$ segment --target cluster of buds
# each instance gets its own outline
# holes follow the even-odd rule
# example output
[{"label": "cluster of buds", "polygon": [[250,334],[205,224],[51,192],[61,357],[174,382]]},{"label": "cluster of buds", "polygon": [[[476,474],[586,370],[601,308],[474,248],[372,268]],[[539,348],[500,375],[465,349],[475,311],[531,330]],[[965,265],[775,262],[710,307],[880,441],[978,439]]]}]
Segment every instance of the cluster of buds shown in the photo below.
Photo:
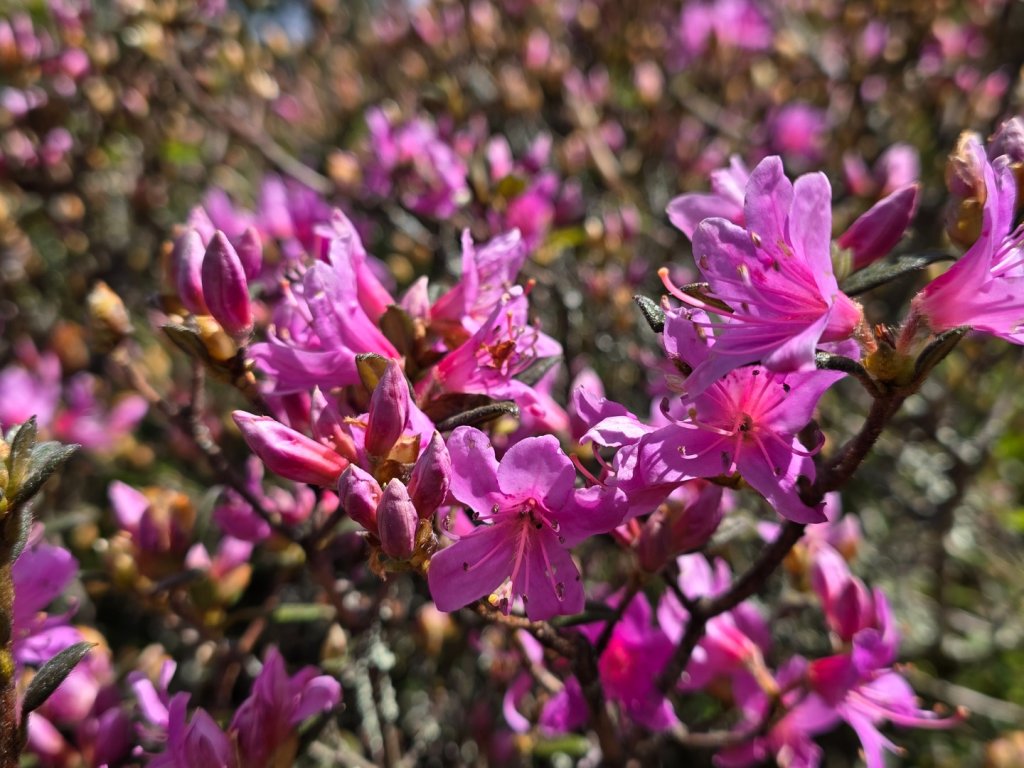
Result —
[{"label": "cluster of buds", "polygon": [[222,231],[213,229],[211,222],[192,220],[193,225],[175,240],[170,256],[178,303],[191,317],[192,323],[185,327],[171,324],[166,328],[178,345],[194,345],[198,341],[201,356],[221,364],[235,358],[239,347],[247,341],[253,330],[254,318],[249,292],[249,281],[255,278],[261,270],[263,257],[260,234],[250,226],[233,243]]},{"label": "cluster of buds", "polygon": [[[451,480],[451,462],[448,450],[440,434],[435,430],[423,451],[419,450],[420,434],[408,435],[410,404],[409,389],[404,375],[396,362],[390,360],[372,395],[366,423],[365,442],[369,471],[352,463],[341,476],[338,487],[340,503],[350,517],[368,531],[370,540],[389,559],[402,562],[412,560],[414,565],[422,564],[434,548],[433,517],[446,498]],[[377,571],[384,569],[376,555],[372,561]]]}]

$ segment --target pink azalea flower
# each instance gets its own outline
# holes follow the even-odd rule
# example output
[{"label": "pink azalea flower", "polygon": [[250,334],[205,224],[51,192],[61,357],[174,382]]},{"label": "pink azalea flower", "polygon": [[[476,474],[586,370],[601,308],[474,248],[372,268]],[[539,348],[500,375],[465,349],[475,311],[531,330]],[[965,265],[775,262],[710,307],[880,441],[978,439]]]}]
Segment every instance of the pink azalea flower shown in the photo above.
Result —
[{"label": "pink azalea flower", "polygon": [[[798,522],[812,523],[825,521],[822,503],[810,508],[800,498],[798,487],[800,476],[813,481],[815,473],[810,451],[796,436],[810,422],[818,399],[842,374],[826,371],[781,374],[759,367],[743,367],[729,373],[696,395],[687,395],[669,403],[665,411],[671,423],[640,438],[637,472],[649,486],[678,484],[694,478],[739,474],[783,516]],[[701,312],[670,311],[666,315],[664,342],[667,354],[696,370],[714,353],[714,339],[700,330],[706,323]]]},{"label": "pink azalea flower", "polygon": [[240,705],[228,731],[237,733],[238,744],[243,764],[257,766],[278,764],[281,758],[287,756],[289,744],[293,749],[298,726],[313,715],[334,710],[341,698],[341,689],[337,680],[327,675],[319,675],[316,667],[308,666],[291,676],[287,674],[283,658],[274,647],[267,652],[263,668],[255,681],[249,698]]},{"label": "pink azalea flower", "polygon": [[584,596],[580,574],[567,549],[587,536],[610,530],[622,520],[621,496],[598,488],[575,490],[575,467],[552,436],[528,438],[512,446],[499,463],[487,435],[473,428],[460,426],[448,440],[452,467],[450,495],[473,510],[475,518],[486,522],[433,557],[428,573],[430,591],[439,610],[453,611],[496,591],[509,579],[502,606],[508,611],[516,597],[522,596],[530,619],[545,619],[558,614],[573,614],[583,610]]},{"label": "pink azalea flower", "polygon": [[716,217],[725,219],[739,226],[744,225],[744,196],[746,187],[750,177],[750,171],[739,155],[730,156],[728,167],[714,170],[710,174],[711,193],[689,193],[677,197],[669,203],[667,210],[670,221],[691,240],[697,228],[703,219]]},{"label": "pink azalea flower", "polygon": [[986,192],[982,218],[981,234],[971,247],[950,269],[927,285],[912,301],[912,313],[924,320],[934,333],[966,325],[1018,344],[1024,344],[1024,227],[1012,228],[1017,194],[1013,171],[1005,155],[989,163],[980,141],[972,136],[965,144],[965,151],[982,170]]},{"label": "pink azalea flower", "polygon": [[745,229],[719,217],[702,221],[693,236],[694,256],[714,298],[728,305],[727,310],[680,292],[667,279],[667,269],[660,272],[667,288],[681,301],[723,316],[714,351],[695,368],[686,385],[691,393],[698,393],[731,369],[759,360],[769,370],[780,372],[805,372],[813,370],[815,350],[820,343],[848,339],[863,319],[862,308],[839,290],[831,263],[831,187],[822,173],[806,174],[792,184],[784,174],[780,158],[772,156],[759,163],[750,176],[744,199]]}]

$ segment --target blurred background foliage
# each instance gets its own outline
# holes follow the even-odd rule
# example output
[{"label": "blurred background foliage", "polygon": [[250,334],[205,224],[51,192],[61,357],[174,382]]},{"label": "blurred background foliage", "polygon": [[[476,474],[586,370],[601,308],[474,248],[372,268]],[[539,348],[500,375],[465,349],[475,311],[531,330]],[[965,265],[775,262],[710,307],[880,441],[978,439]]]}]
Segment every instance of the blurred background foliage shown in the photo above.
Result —
[{"label": "blurred background foliage", "polygon": [[[735,153],[750,162],[781,152],[791,173],[821,168],[834,184],[836,232],[878,198],[885,173],[872,164],[897,142],[917,149],[922,206],[901,251],[954,250],[943,233],[945,161],[962,129],[991,133],[1000,121],[1021,112],[1024,4],[1007,0],[855,2],[798,0],[763,6],[768,38],[750,47],[713,28],[702,34],[694,8],[721,14],[726,3],[595,0],[344,2],[340,0],[139,0],[2,2],[0,15],[11,34],[0,36],[0,363],[31,366],[42,351],[57,355],[63,384],[80,372],[94,373],[99,400],[114,404],[129,385],[110,374],[101,332],[87,320],[87,295],[101,279],[124,300],[151,375],[183,384],[187,371],[145,322],[160,292],[171,237],[195,205],[234,205],[266,214],[260,186],[271,176],[311,189],[313,198],[344,208],[403,287],[422,274],[444,279],[458,267],[458,232],[467,227],[478,240],[501,232],[529,177],[491,178],[488,139],[506,137],[513,157],[522,158],[539,136],[549,136],[559,211],[522,212],[520,222],[537,224],[528,276],[535,280],[532,306],[574,367],[563,374],[562,397],[584,364],[599,372],[609,396],[644,413],[659,372],[654,339],[634,308],[633,294],[660,295],[657,267],[691,275],[689,244],[663,214],[672,196],[707,189],[707,174]],[[970,337],[909,402],[843,500],[867,533],[858,571],[892,596],[915,686],[929,697],[971,707],[975,715],[959,730],[900,735],[915,766],[1024,765],[1024,582],[1024,373],[1018,348]],[[149,620],[144,605],[122,600],[104,564],[112,525],[105,491],[110,480],[182,489],[208,526],[210,477],[195,469],[190,447],[168,440],[157,419],[146,418],[133,434],[75,458],[40,510],[49,534],[61,536],[83,563],[80,621],[101,627],[124,670],[140,662],[134,651],[156,640],[168,648],[195,643],[195,630]],[[498,752],[501,685],[487,689],[480,680],[510,678],[504,635],[485,627],[472,654],[442,643],[443,621],[421,609],[413,634],[359,635],[349,658],[387,657],[401,728],[426,764],[480,763]],[[376,158],[366,112],[378,106],[396,126],[423,117],[462,155],[469,189],[450,215],[423,215],[394,194],[372,192],[364,177]],[[855,383],[845,382],[823,404],[822,424],[839,436],[855,430],[866,403]],[[923,278],[914,274],[864,298],[869,318],[894,323]],[[294,649],[325,643],[326,622],[314,615],[288,619],[276,641]],[[799,622],[800,596],[784,589],[775,627],[794,648],[816,640]],[[588,746],[568,737],[527,750],[539,764],[561,765]],[[840,731],[827,739],[828,765],[854,765],[857,744]],[[753,552],[749,525],[739,524],[714,544],[721,553]],[[253,564],[253,592],[289,559],[284,550]],[[350,703],[375,684],[368,671],[345,688]],[[401,627],[408,596],[395,593],[393,627]],[[230,404],[235,396],[226,387],[210,399]],[[294,631],[295,621],[310,621],[316,632]],[[185,673],[200,679],[201,656]],[[237,611],[260,604],[247,593]]]}]

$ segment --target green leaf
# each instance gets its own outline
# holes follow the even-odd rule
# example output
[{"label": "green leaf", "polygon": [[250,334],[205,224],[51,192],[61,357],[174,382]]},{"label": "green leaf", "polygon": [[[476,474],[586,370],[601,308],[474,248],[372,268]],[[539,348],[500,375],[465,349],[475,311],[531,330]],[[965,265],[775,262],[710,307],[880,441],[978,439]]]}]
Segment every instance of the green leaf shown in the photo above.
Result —
[{"label": "green leaf", "polygon": [[665,313],[658,303],[647,297],[640,295],[635,295],[633,298],[650,328],[657,333],[661,333],[664,331],[665,319]]},{"label": "green leaf", "polygon": [[549,371],[561,361],[561,356],[556,355],[542,358],[535,358],[525,370],[518,374],[515,378],[529,386],[533,386]]},{"label": "green leaf", "polygon": [[971,328],[964,326],[947,331],[937,336],[921,353],[916,360],[914,376],[915,381],[921,381],[950,353]]},{"label": "green leaf", "polygon": [[22,710],[22,721],[26,722],[28,714],[39,708],[57,689],[75,667],[96,644],[82,641],[63,650],[44,664],[32,679],[25,694]]},{"label": "green leaf", "polygon": [[49,441],[37,445],[32,448],[29,456],[27,473],[18,484],[11,503],[17,505],[26,501],[35,495],[44,482],[72,455],[81,447],[76,444],[66,445],[53,441]]},{"label": "green leaf", "polygon": [[498,401],[490,404],[481,406],[455,415],[438,423],[436,428],[442,432],[449,431],[461,426],[476,426],[505,415],[518,417],[520,408],[512,401]]},{"label": "green leaf", "polygon": [[841,283],[841,288],[846,295],[853,296],[860,294],[910,273],[922,270],[934,263],[955,260],[952,255],[938,251],[898,256],[894,261],[879,261],[855,273]]},{"label": "green leaf", "polygon": [[415,349],[416,339],[416,330],[412,317],[396,305],[391,305],[386,308],[379,321],[379,326],[383,334],[395,347],[401,356],[408,357],[412,355]]},{"label": "green leaf", "polygon": [[357,370],[360,376],[362,382],[367,391],[371,393],[375,390],[378,383],[387,368],[388,358],[375,353],[356,354],[356,360]]}]

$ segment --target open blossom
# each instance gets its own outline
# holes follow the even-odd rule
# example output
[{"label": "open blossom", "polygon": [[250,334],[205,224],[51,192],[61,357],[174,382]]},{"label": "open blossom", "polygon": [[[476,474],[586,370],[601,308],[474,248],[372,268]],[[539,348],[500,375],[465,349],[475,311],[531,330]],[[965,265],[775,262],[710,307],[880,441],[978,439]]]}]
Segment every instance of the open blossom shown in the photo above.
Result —
[{"label": "open blossom", "polygon": [[722,218],[704,219],[693,234],[693,245],[696,262],[709,286],[714,305],[681,292],[667,281],[667,270],[662,270],[663,281],[675,296],[686,303],[722,315],[714,350],[694,371],[685,384],[691,393],[698,393],[728,371],[759,360],[768,370],[783,372],[808,371],[814,368],[814,356],[818,344],[848,339],[863,319],[862,308],[839,290],[831,262],[831,187],[822,173],[806,174],[792,183],[785,177],[779,157],[768,157],[752,171],[744,197],[744,229]]},{"label": "open blossom", "polygon": [[688,237],[692,239],[697,227],[703,219],[715,217],[724,218],[739,226],[744,225],[744,194],[750,175],[750,170],[739,156],[734,155],[729,158],[729,167],[716,169],[710,173],[711,193],[688,193],[677,197],[669,203],[667,210],[670,221]]},{"label": "open blossom", "polygon": [[620,522],[623,510],[619,495],[597,488],[575,490],[576,469],[551,436],[524,439],[512,446],[499,463],[487,435],[471,427],[460,427],[453,432],[448,442],[452,468],[450,495],[473,510],[475,518],[485,523],[433,557],[428,573],[430,590],[438,609],[450,612],[497,591],[508,580],[503,605],[507,611],[516,597],[522,597],[530,619],[546,619],[558,614],[572,614],[583,610],[584,596],[580,574],[567,549],[589,535],[608,531]]},{"label": "open blossom", "polygon": [[1018,344],[1024,344],[1024,228],[1012,229],[1017,193],[1014,173],[1006,155],[989,162],[980,141],[971,135],[964,143],[964,152],[981,171],[985,187],[980,235],[969,249],[950,269],[927,285],[912,301],[912,311],[922,318],[934,333],[966,325]]},{"label": "open blossom", "polygon": [[331,711],[341,701],[341,687],[333,677],[318,674],[316,667],[307,666],[289,677],[283,659],[274,647],[267,651],[262,669],[254,682],[250,695],[239,706],[225,732],[203,708],[196,709],[190,719],[188,711],[189,693],[170,695],[167,690],[177,666],[172,662],[165,663],[156,685],[139,672],[131,673],[129,679],[136,696],[141,717],[139,732],[145,741],[155,745],[157,752],[147,756],[147,766],[159,768],[192,768],[196,766],[217,766],[221,768],[236,768],[292,764],[298,744],[298,729],[302,722],[317,714]]},{"label": "open blossom", "polygon": [[[739,474],[783,516],[798,522],[812,523],[825,521],[822,503],[809,508],[799,496],[799,477],[813,481],[815,473],[810,451],[796,435],[810,422],[818,399],[843,374],[814,370],[806,372],[781,374],[756,366],[735,369],[696,395],[686,395],[668,403],[665,414],[671,423],[639,438],[638,472],[648,485],[678,484],[694,478]],[[700,312],[679,311],[666,312],[664,343],[668,355],[695,370],[713,355],[717,341],[703,330],[707,323]]]}]

